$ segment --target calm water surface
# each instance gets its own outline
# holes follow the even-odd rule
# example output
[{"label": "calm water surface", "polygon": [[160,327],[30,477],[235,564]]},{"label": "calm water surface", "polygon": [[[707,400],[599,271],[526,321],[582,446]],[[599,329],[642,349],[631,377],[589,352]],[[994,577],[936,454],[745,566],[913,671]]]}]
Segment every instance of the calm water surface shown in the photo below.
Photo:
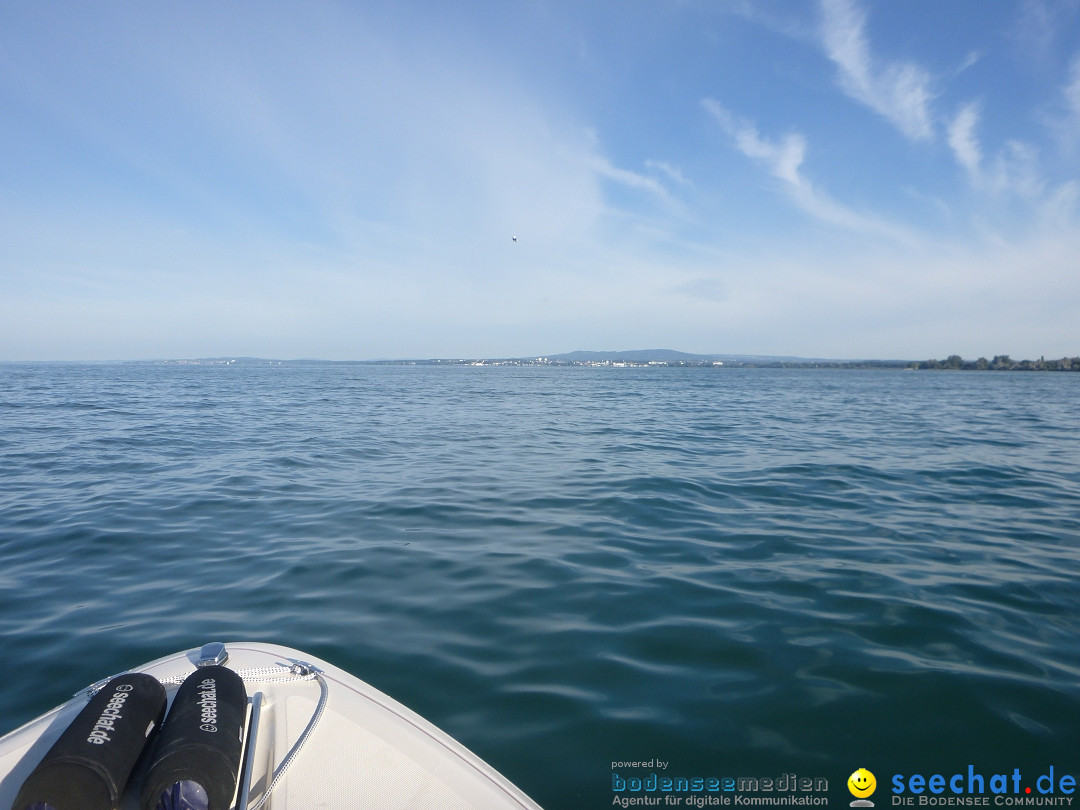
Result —
[{"label": "calm water surface", "polygon": [[888,806],[891,774],[968,772],[1080,773],[1080,375],[885,371],[294,366],[0,365],[0,706],[1,734],[109,673],[213,639],[263,640],[298,647],[353,672],[431,719],[499,768],[549,810],[612,806],[612,761],[663,759],[671,776],[771,776],[790,772],[829,779],[830,806],[847,807],[846,776],[862,765],[878,774],[877,806]]}]

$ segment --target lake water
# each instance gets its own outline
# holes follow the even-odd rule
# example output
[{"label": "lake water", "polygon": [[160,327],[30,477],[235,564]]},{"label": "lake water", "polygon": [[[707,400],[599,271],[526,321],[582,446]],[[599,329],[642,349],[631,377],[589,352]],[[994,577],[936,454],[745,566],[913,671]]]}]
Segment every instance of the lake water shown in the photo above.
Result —
[{"label": "lake water", "polygon": [[1054,766],[1056,777],[1080,772],[1080,374],[670,368],[343,366],[17,365],[0,366],[0,729],[4,733],[107,674],[210,640],[260,640],[295,646],[351,671],[431,719],[503,772],[548,810],[612,807],[619,778],[647,778],[663,760],[671,777],[824,777],[830,807],[848,806],[847,775],[862,766],[877,774],[877,807],[889,806],[893,775],[1021,772],[1026,787]]}]

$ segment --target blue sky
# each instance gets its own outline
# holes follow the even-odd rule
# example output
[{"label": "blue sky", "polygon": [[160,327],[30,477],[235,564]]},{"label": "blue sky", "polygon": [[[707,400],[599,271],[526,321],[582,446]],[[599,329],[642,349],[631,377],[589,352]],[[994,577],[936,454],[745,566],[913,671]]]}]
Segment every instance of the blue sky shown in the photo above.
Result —
[{"label": "blue sky", "polygon": [[523,2],[6,3],[0,6],[0,360],[121,359],[242,355],[344,359],[523,356],[585,349],[671,348],[699,352],[919,359],[949,355],[1034,357],[1080,355],[1080,1],[658,0]]}]

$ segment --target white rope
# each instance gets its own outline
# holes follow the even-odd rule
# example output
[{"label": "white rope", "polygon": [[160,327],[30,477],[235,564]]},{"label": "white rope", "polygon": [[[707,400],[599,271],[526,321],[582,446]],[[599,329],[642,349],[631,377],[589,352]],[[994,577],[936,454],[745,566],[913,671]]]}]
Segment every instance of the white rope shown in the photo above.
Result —
[{"label": "white rope", "polygon": [[246,669],[237,671],[244,681],[259,682],[296,682],[313,680],[319,677],[317,670],[307,664],[296,664],[288,668],[281,666]]},{"label": "white rope", "polygon": [[[297,664],[289,668],[282,665],[234,670],[245,682],[268,683],[301,682],[312,680],[318,677],[318,673],[309,665]],[[178,675],[158,679],[162,685],[180,685],[192,672],[186,674]]]},{"label": "white rope", "polygon": [[[325,681],[317,671],[310,670],[312,678],[316,679],[320,686],[320,697],[316,708],[306,728],[275,771],[272,780],[252,810],[260,810],[269,798],[272,792],[302,748],[323,715],[328,695],[328,688]],[[311,678],[302,678],[306,680]]]}]

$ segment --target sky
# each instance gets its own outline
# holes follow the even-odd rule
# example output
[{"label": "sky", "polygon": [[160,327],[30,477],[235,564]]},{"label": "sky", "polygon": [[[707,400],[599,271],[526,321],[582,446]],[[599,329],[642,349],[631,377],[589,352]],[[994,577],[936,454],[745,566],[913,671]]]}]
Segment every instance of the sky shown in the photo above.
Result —
[{"label": "sky", "polygon": [[893,359],[1080,356],[1080,0],[806,0],[542,0],[455,2],[62,2],[0,3],[0,360],[105,360],[245,356],[342,360],[538,356],[578,350],[678,349],[687,352]]}]

